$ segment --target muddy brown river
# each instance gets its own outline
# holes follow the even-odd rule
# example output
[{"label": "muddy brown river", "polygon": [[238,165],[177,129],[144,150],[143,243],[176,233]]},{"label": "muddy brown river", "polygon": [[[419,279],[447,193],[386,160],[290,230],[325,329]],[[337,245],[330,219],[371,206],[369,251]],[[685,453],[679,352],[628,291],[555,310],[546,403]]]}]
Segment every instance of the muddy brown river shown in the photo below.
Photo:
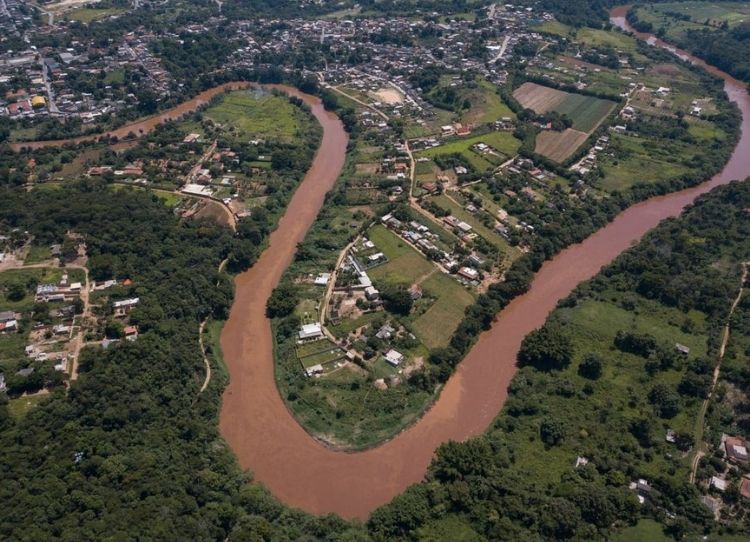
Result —
[{"label": "muddy brown river", "polygon": [[[675,216],[696,197],[723,183],[750,175],[750,100],[743,84],[711,67],[707,68],[724,79],[726,91],[743,112],[742,139],[722,173],[697,187],[643,202],[621,213],[615,220],[583,242],[567,249],[541,267],[528,293],[515,299],[498,317],[491,329],[483,334],[446,385],[439,398],[419,421],[391,440],[373,449],[354,453],[331,450],[311,437],[288,411],[275,385],[271,326],[264,314],[266,301],[293,256],[297,243],[302,239],[318,213],[326,191],[331,188],[344,163],[347,139],[340,122],[324,110],[316,98],[303,96],[324,129],[323,140],[312,167],[298,189],[276,231],[271,235],[269,246],[252,269],[237,277],[235,301],[220,340],[231,377],[224,398],[219,427],[244,468],[248,469],[284,503],[316,514],[334,512],[348,518],[366,518],[370,512],[422,479],[437,447],[444,441],[468,439],[485,431],[505,403],[507,387],[515,372],[516,355],[524,335],[542,325],[559,300],[567,296],[580,282],[588,279],[665,218]],[[614,11],[615,23],[624,21],[622,11]]]}]

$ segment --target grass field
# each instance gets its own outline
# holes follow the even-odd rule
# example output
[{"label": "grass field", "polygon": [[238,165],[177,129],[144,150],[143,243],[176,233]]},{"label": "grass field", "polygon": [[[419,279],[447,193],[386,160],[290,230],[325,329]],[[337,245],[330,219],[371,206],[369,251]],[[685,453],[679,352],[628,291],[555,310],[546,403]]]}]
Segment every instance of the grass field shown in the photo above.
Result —
[{"label": "grass field", "polygon": [[368,231],[368,238],[375,244],[379,251],[383,252],[388,260],[388,262],[369,271],[368,274],[375,280],[385,280],[392,283],[411,285],[419,278],[429,273],[434,269],[434,265],[418,252],[393,233],[381,225],[376,225]]},{"label": "grass field", "polygon": [[613,144],[624,150],[624,156],[614,161],[606,158],[602,163],[602,168],[605,174],[603,178],[601,187],[608,191],[625,189],[639,182],[653,182],[674,177],[688,171],[687,167],[679,162],[681,156],[686,152],[684,148],[680,148],[678,142],[666,144],[656,145],[654,140],[619,135],[613,137]]},{"label": "grass field", "polygon": [[47,394],[37,394],[39,395],[28,396],[24,396],[9,400],[8,405],[8,412],[12,418],[18,420],[24,416],[28,411],[39,404],[43,400],[51,396]]},{"label": "grass field", "polygon": [[30,265],[42,262],[51,258],[52,257],[50,249],[48,246],[43,246],[32,244],[28,252],[24,261],[24,265]]},{"label": "grass field", "polygon": [[[644,369],[645,360],[638,356],[622,352],[613,347],[614,338],[618,330],[652,334],[659,344],[669,347],[678,342],[691,348],[690,359],[705,357],[707,343],[705,315],[696,311],[686,314],[677,309],[638,296],[606,290],[597,295],[597,299],[587,298],[572,308],[558,308],[552,317],[570,338],[576,355],[572,365],[554,375],[557,381],[569,383],[572,389],[581,389],[588,381],[578,374],[578,365],[585,354],[596,353],[603,361],[603,374],[592,386],[592,392],[582,396],[565,398],[551,394],[544,396],[544,412],[564,421],[570,432],[560,446],[544,447],[538,438],[539,426],[534,423],[525,423],[507,436],[516,450],[516,468],[527,474],[526,482],[544,484],[572,471],[576,456],[583,451],[595,449],[610,439],[613,432],[628,433],[628,425],[633,418],[651,410],[646,394],[656,380],[676,386],[685,372],[685,364],[662,372],[651,378]],[[700,404],[699,400],[686,401],[678,415],[670,419],[655,418],[654,438],[658,440],[652,458],[633,467],[645,478],[663,477],[672,466],[675,479],[683,480],[687,474],[688,463],[666,452],[675,451],[664,442],[663,436],[667,429],[690,433]],[[623,296],[632,296],[636,303],[634,311],[620,307]],[[594,412],[606,412],[606,424],[591,418]],[[681,331],[687,317],[692,321],[693,333]],[[511,401],[524,401],[521,396]]]},{"label": "grass field", "polygon": [[[611,542],[674,542],[674,538],[663,533],[663,526],[652,519],[642,519],[635,525],[624,529],[611,538]],[[686,542],[747,542],[747,537],[740,535],[722,535],[710,534],[704,537],[696,535],[689,535],[683,539]]]},{"label": "grass field", "polygon": [[430,349],[443,347],[447,345],[453,333],[463,318],[465,309],[474,302],[474,296],[453,278],[439,272],[433,274],[421,284],[424,294],[437,299],[428,310],[413,322],[413,329],[418,338]]},{"label": "grass field", "polygon": [[82,8],[73,10],[65,14],[64,19],[72,21],[76,21],[87,24],[113,15],[118,15],[127,11],[125,8],[115,7],[111,7],[109,8]]},{"label": "grass field", "polygon": [[[750,5],[746,2],[707,2],[689,1],[687,2],[673,2],[654,5],[638,9],[637,14],[639,19],[654,24],[657,28],[666,25],[669,29],[668,33],[681,33],[690,28],[706,28],[705,22],[709,23],[710,27],[716,27],[726,22],[731,28],[743,22],[750,21]],[[669,12],[690,16],[690,21],[680,21],[669,16]]]},{"label": "grass field", "polygon": [[573,129],[589,133],[595,129],[599,124],[615,107],[616,103],[611,101],[584,95],[565,92],[533,83],[527,82],[520,86],[513,94],[523,107],[532,109],[539,114],[554,111],[566,115],[573,121]]},{"label": "grass field", "polygon": [[245,138],[254,136],[290,140],[296,136],[300,128],[299,111],[285,98],[264,91],[250,90],[232,92],[222,98],[219,103],[209,108],[205,113],[206,117],[216,122],[233,129],[237,137]]},{"label": "grass field", "polygon": [[553,21],[546,21],[536,26],[532,27],[532,30],[560,36],[566,36],[570,34],[573,28],[557,21],[551,20]]},{"label": "grass field", "polygon": [[461,122],[470,125],[478,125],[492,123],[503,117],[507,117],[516,118],[511,109],[503,102],[498,93],[495,85],[483,79],[478,81],[478,87],[467,92],[467,98],[471,103],[471,108],[461,116]]}]

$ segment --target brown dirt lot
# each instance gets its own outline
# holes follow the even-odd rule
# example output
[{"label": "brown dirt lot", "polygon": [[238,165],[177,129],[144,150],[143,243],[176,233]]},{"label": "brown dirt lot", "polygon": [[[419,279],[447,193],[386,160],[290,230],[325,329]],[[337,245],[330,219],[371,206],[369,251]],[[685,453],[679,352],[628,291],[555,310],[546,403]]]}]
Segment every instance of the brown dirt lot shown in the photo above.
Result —
[{"label": "brown dirt lot", "polygon": [[565,100],[568,95],[566,92],[528,82],[526,82],[513,92],[513,97],[525,108],[529,108],[539,113],[543,113],[552,110]]},{"label": "brown dirt lot", "polygon": [[372,175],[378,173],[379,168],[379,164],[374,162],[367,162],[363,163],[356,163],[356,174],[361,175]]},{"label": "brown dirt lot", "polygon": [[588,136],[586,133],[571,129],[567,129],[561,132],[546,130],[539,134],[536,139],[536,143],[535,152],[547,157],[557,162],[562,162],[575,152],[578,147],[585,142]]}]

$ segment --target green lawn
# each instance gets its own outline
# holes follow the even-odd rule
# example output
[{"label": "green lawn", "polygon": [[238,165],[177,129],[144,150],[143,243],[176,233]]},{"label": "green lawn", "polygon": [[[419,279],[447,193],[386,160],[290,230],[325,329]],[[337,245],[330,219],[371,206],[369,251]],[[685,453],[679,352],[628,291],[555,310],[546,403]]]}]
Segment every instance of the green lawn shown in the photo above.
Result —
[{"label": "green lawn", "polygon": [[465,309],[474,302],[474,295],[453,278],[440,272],[436,272],[421,284],[425,296],[433,297],[437,299],[428,310],[414,321],[412,326],[415,334],[428,348],[432,349],[446,346],[455,330],[463,318]]},{"label": "green lawn", "polygon": [[8,412],[14,419],[18,420],[24,416],[30,409],[38,405],[44,398],[49,398],[49,394],[38,394],[40,395],[24,396],[9,400],[8,405]]},{"label": "green lawn", "polygon": [[108,8],[81,8],[73,10],[65,14],[64,19],[72,21],[76,21],[87,24],[107,17],[124,13],[128,9],[117,7],[112,7]]},{"label": "green lawn", "polygon": [[30,265],[42,262],[48,260],[52,257],[49,246],[34,245],[31,246],[29,251],[24,261],[24,265]]}]

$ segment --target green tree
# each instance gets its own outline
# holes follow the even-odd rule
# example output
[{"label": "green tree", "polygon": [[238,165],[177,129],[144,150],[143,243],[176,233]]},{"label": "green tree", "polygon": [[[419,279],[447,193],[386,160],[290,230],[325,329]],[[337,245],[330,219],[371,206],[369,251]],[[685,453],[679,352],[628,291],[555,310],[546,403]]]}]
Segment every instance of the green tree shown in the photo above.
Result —
[{"label": "green tree", "polygon": [[574,352],[572,344],[568,336],[557,325],[547,324],[545,326],[532,332],[524,338],[518,354],[518,361],[521,366],[530,365],[542,371],[560,370],[568,366],[572,359]]}]

